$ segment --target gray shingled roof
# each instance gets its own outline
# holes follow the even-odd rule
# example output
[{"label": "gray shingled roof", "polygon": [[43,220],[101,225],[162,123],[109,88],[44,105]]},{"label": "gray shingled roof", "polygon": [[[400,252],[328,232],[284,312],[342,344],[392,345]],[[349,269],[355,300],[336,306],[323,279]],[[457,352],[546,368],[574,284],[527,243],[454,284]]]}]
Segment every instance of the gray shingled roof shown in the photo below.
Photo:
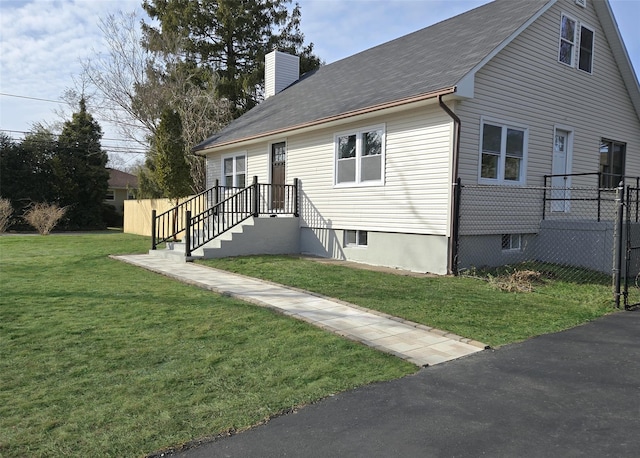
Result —
[{"label": "gray shingled roof", "polygon": [[123,189],[132,188],[138,188],[138,180],[137,176],[115,169],[107,168],[110,174],[108,182],[108,187],[111,188]]},{"label": "gray shingled roof", "polygon": [[325,66],[306,75],[283,91],[269,98],[193,149],[197,151],[228,143],[310,123],[366,108],[434,92],[453,87],[488,55],[547,4],[549,0],[498,0],[423,29]]}]

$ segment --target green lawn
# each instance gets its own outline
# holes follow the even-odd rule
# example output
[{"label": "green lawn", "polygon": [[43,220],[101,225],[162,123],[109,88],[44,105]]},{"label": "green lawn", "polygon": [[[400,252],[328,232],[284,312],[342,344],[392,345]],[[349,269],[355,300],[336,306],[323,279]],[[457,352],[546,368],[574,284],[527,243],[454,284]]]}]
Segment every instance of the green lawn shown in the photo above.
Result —
[{"label": "green lawn", "polygon": [[599,275],[596,283],[585,283],[582,277],[576,275],[574,283],[553,279],[535,285],[532,292],[506,292],[494,287],[495,283],[476,278],[460,277],[421,277],[397,275],[347,267],[295,257],[283,256],[255,256],[199,261],[203,264],[312,291],[413,321],[452,332],[494,346],[523,340],[533,336],[567,329],[614,311],[610,280]]},{"label": "green lawn", "polygon": [[196,439],[248,427],[284,411],[360,385],[400,377],[417,371],[416,366],[270,311],[195,288],[108,258],[109,254],[145,252],[150,244],[148,238],[114,233],[109,234],[0,237],[0,457],[77,456],[139,456]]}]

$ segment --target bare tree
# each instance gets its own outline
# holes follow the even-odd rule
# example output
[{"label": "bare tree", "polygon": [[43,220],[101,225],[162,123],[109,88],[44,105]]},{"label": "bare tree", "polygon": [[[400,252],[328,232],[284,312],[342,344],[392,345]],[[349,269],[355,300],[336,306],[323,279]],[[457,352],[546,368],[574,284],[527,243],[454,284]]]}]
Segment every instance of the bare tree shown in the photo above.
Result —
[{"label": "bare tree", "polygon": [[83,62],[83,79],[88,80],[97,90],[98,102],[101,107],[102,117],[117,126],[124,138],[135,141],[146,147],[150,135],[154,133],[157,126],[157,116],[148,116],[148,107],[141,107],[135,89],[147,83],[147,71],[150,55],[141,45],[142,37],[139,26],[140,19],[135,12],[131,13],[119,12],[100,19],[99,26],[106,44],[106,53],[94,53],[95,57]]},{"label": "bare tree", "polygon": [[[157,132],[161,114],[167,107],[174,109],[182,119],[185,144],[185,156],[190,165],[193,192],[203,191],[205,184],[204,159],[191,154],[191,148],[226,125],[231,119],[230,103],[216,95],[218,82],[214,74],[205,71],[185,61],[182,46],[183,39],[172,38],[169,34],[163,37],[163,44],[150,53],[143,47],[140,19],[136,14],[119,12],[102,19],[99,26],[106,40],[108,52],[83,63],[84,74],[96,89],[108,120],[118,126],[121,134],[126,138],[147,146]],[[153,154],[151,150],[147,159],[153,160]]]}]

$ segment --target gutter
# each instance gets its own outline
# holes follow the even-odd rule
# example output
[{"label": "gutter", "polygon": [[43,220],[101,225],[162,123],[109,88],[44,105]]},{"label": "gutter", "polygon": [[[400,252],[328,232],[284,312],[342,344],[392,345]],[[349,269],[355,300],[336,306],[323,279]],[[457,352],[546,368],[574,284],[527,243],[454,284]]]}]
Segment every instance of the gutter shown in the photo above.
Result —
[{"label": "gutter", "polygon": [[207,155],[207,150],[219,148],[241,143],[248,141],[252,141],[301,129],[314,127],[328,123],[333,122],[400,106],[412,103],[420,102],[438,97],[440,100],[442,96],[452,94],[456,92],[456,87],[445,88],[445,89],[384,103],[323,118],[308,122],[269,131],[242,138],[230,140],[209,146],[198,147],[198,144],[191,150],[194,154],[203,155]]},{"label": "gutter", "polygon": [[452,166],[452,177],[451,188],[452,204],[450,207],[450,232],[448,252],[447,268],[448,274],[457,275],[458,237],[459,223],[460,187],[460,180],[458,171],[461,131],[461,120],[442,100],[443,96],[442,94],[438,96],[439,105],[452,119],[454,123],[454,136]]}]

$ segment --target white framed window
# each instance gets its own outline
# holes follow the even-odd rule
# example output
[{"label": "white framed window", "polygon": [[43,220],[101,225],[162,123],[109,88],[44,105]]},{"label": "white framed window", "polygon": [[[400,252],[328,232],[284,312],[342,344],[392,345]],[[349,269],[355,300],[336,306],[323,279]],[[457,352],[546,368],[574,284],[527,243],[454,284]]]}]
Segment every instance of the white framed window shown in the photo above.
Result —
[{"label": "white framed window", "polygon": [[522,234],[502,234],[502,251],[520,251],[522,248]]},{"label": "white framed window", "polygon": [[528,128],[494,120],[482,119],[481,124],[480,139],[479,184],[495,184],[524,185],[526,180],[526,169],[528,134]]},{"label": "white framed window", "polygon": [[368,232],[360,230],[344,230],[344,247],[357,246],[368,246]]},{"label": "white framed window", "polygon": [[575,48],[576,38],[576,31],[577,21],[563,13],[561,16],[558,61],[570,66],[574,65]]},{"label": "white framed window", "polygon": [[105,201],[114,201],[115,199],[115,191],[112,189],[108,189],[105,196]]},{"label": "white framed window", "polygon": [[578,68],[588,73],[592,73],[595,35],[595,31],[589,27],[581,23],[579,42],[580,44],[579,49]]},{"label": "white framed window", "polygon": [[558,61],[568,66],[577,68],[588,73],[592,73],[595,38],[595,30],[591,27],[566,14],[561,14],[558,58]]},{"label": "white framed window", "polygon": [[381,125],[338,134],[335,137],[335,154],[334,185],[339,186],[361,186],[382,185],[384,181],[385,147],[385,126]]},{"label": "white framed window", "polygon": [[247,186],[246,173],[247,173],[246,166],[246,153],[242,153],[222,157],[222,184],[226,187],[234,187],[243,188]]}]

